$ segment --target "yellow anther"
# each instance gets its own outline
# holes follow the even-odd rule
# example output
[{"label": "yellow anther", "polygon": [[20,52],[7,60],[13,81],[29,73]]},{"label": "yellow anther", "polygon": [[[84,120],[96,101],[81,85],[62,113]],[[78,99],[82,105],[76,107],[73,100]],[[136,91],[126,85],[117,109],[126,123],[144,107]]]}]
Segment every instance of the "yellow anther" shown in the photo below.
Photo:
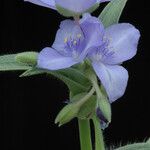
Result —
[{"label": "yellow anther", "polygon": [[81,34],[77,34],[77,38],[81,38],[83,36]]},{"label": "yellow anther", "polygon": [[64,43],[67,43],[68,39],[67,36],[64,40]]}]

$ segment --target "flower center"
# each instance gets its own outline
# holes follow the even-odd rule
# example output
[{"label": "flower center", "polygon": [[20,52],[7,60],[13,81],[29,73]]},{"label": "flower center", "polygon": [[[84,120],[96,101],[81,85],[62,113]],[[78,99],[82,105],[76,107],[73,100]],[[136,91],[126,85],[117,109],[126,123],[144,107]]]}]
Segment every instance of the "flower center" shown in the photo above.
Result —
[{"label": "flower center", "polygon": [[65,37],[64,39],[65,49],[66,54],[67,53],[75,59],[79,59],[78,58],[80,54],[80,47],[82,38],[82,34],[78,33],[80,34],[76,34],[73,38],[72,36],[68,37]]},{"label": "flower center", "polygon": [[103,40],[102,44],[100,46],[96,47],[96,48],[93,54],[92,59],[94,59],[94,61],[101,61],[102,59],[106,59],[105,58],[114,54],[114,52],[110,46],[110,43],[111,39],[106,37],[104,37]]}]

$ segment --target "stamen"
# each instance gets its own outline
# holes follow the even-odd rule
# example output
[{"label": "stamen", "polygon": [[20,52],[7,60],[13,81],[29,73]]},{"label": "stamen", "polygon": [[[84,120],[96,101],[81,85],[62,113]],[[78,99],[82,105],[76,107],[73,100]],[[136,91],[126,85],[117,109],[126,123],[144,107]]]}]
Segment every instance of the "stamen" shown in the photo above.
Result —
[{"label": "stamen", "polygon": [[64,43],[67,43],[68,42],[68,38],[66,38],[68,37],[64,38]]},{"label": "stamen", "polygon": [[113,57],[113,56],[115,52],[114,50],[113,52],[113,49],[110,45],[110,43],[112,39],[109,37],[105,37],[104,35],[103,40],[103,42],[101,46],[97,47],[97,50],[96,48],[94,55],[93,53],[93,58],[95,61],[99,61],[108,57]]},{"label": "stamen", "polygon": [[77,34],[77,38],[81,38],[83,36],[81,34]]},{"label": "stamen", "polygon": [[77,43],[77,41],[75,39],[73,43],[75,46]]},{"label": "stamen", "polygon": [[76,36],[74,37],[70,37],[72,36],[64,38],[65,47],[66,53],[70,53],[68,54],[70,55],[76,60],[78,60],[80,53],[80,48],[79,50],[80,47],[82,34],[76,34]]}]

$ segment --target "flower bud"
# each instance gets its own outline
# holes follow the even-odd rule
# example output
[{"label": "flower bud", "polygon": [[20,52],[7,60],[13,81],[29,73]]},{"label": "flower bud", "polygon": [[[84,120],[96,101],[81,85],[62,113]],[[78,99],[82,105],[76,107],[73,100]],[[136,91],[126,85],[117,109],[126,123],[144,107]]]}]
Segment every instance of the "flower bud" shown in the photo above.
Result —
[{"label": "flower bud", "polygon": [[77,116],[78,112],[80,108],[77,104],[76,106],[76,103],[72,104],[74,103],[71,103],[69,104],[63,108],[57,116],[55,120],[55,123],[59,123],[59,127],[60,126],[67,123]]},{"label": "flower bud", "polygon": [[17,54],[17,57],[16,55],[15,59],[17,62],[26,64],[31,65],[33,66],[37,64],[37,60],[38,54],[37,52],[25,52]]}]

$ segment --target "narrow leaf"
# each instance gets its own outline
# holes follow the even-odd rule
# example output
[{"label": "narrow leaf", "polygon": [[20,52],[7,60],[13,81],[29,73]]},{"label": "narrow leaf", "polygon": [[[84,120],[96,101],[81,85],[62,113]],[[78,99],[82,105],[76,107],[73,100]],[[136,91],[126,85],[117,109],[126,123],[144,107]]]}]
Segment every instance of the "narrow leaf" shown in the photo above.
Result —
[{"label": "narrow leaf", "polygon": [[150,144],[148,143],[136,143],[134,144],[127,145],[116,149],[114,150],[150,150]]},{"label": "narrow leaf", "polygon": [[105,27],[107,27],[113,24],[119,23],[118,22],[119,20],[123,10],[126,4],[127,0],[113,0],[109,3],[107,4],[109,5],[107,5],[99,16],[100,21],[101,20]]},{"label": "narrow leaf", "polygon": [[6,55],[0,56],[0,71],[11,71],[22,70],[26,70],[32,68],[28,65],[22,64],[15,61],[16,54],[9,54],[11,55]]},{"label": "narrow leaf", "polygon": [[30,69],[23,73],[20,77],[30,76],[35,75],[46,73],[50,74],[56,77],[64,82],[73,93],[74,94],[75,94],[87,91],[90,88],[91,84],[87,78],[80,72],[77,70],[73,68],[65,69],[67,70],[52,71],[35,68],[31,68],[33,69]]}]

